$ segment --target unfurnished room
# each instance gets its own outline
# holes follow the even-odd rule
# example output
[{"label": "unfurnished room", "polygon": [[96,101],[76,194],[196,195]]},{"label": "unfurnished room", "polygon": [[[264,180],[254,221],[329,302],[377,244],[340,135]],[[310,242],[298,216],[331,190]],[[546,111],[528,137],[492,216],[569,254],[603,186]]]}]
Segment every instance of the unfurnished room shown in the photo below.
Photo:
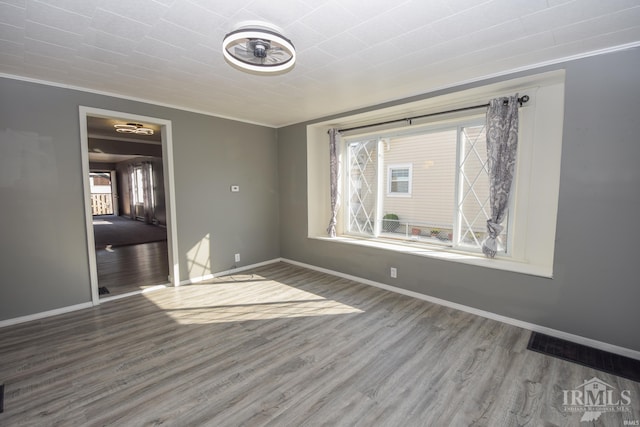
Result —
[{"label": "unfurnished room", "polygon": [[638,277],[640,222],[640,0],[401,0],[394,2],[350,0],[135,0],[0,0],[0,426],[627,426],[640,425],[640,281]]}]

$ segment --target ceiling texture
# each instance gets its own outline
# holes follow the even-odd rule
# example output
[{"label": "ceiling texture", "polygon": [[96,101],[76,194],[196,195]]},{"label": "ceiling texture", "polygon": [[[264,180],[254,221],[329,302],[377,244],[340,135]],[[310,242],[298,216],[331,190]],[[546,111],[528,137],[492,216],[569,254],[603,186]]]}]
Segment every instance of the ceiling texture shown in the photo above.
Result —
[{"label": "ceiling texture", "polygon": [[[640,0],[279,0],[0,0],[0,73],[135,99],[274,127],[278,127],[416,95],[488,77],[609,50],[640,45]],[[299,52],[295,68],[287,74],[268,77],[244,73],[224,62],[221,46],[224,35],[246,20],[263,20],[281,28]]]}]

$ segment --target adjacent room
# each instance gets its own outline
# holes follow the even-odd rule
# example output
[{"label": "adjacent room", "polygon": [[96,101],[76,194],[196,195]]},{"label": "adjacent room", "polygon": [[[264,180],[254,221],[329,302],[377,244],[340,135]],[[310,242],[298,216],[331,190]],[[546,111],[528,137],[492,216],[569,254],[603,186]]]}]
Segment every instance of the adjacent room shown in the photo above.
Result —
[{"label": "adjacent room", "polygon": [[0,425],[423,426],[640,425],[640,289],[637,271],[640,193],[640,119],[640,2],[623,0],[435,1],[359,2],[354,0],[116,1],[0,0],[0,242]]},{"label": "adjacent room", "polygon": [[98,293],[101,298],[120,296],[162,285],[168,282],[167,223],[162,155],[162,139],[159,125],[134,123],[112,117],[86,116],[87,135],[86,142],[88,149],[90,200],[84,203],[90,203],[97,272]]}]

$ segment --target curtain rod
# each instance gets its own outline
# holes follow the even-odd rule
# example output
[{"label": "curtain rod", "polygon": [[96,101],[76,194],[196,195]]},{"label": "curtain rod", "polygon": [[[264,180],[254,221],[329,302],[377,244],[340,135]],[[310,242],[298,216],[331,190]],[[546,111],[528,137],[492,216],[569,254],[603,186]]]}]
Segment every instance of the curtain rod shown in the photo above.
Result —
[{"label": "curtain rod", "polygon": [[[411,125],[412,120],[435,116],[440,115],[451,113],[459,112],[488,107],[490,103],[485,104],[472,106],[443,111],[400,119],[397,119],[381,122],[336,130],[339,132],[344,132],[378,126],[395,123],[403,122],[407,122]],[[521,106],[525,103],[530,99],[528,95],[524,95],[518,98],[518,102]],[[505,105],[509,102],[504,100]]]}]

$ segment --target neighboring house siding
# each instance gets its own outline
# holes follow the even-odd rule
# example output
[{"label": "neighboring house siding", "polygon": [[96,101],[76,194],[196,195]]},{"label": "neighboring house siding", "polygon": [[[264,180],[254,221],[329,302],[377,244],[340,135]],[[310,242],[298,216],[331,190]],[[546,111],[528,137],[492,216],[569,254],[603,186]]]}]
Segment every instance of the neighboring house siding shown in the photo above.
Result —
[{"label": "neighboring house siding", "polygon": [[[456,147],[457,131],[453,129],[425,134],[390,138],[385,141],[384,161],[385,165],[384,176],[384,214],[393,213],[398,215],[402,224],[429,226],[441,228],[452,228],[456,203],[455,185],[456,181]],[[481,127],[466,128],[466,134],[470,140],[477,143],[474,150],[469,142],[463,141],[466,179],[461,179],[460,184],[463,194],[467,196],[463,205],[463,213],[468,222],[473,225],[474,230],[484,231],[486,218],[480,207],[487,201],[489,193],[487,176],[482,171],[486,158],[485,135]],[[407,196],[401,195],[390,195],[388,191],[389,167],[398,164],[412,164],[411,194]],[[468,192],[470,183],[474,186],[475,196]]]},{"label": "neighboring house siding", "polygon": [[[451,130],[423,135],[409,136],[388,139],[385,143],[384,160],[385,164],[384,177],[385,186],[384,193],[384,214],[393,213],[399,216],[401,223],[442,227],[451,227],[453,216],[454,201],[456,149],[456,130]],[[411,196],[389,196],[388,191],[388,165],[408,163],[412,165]]]}]

